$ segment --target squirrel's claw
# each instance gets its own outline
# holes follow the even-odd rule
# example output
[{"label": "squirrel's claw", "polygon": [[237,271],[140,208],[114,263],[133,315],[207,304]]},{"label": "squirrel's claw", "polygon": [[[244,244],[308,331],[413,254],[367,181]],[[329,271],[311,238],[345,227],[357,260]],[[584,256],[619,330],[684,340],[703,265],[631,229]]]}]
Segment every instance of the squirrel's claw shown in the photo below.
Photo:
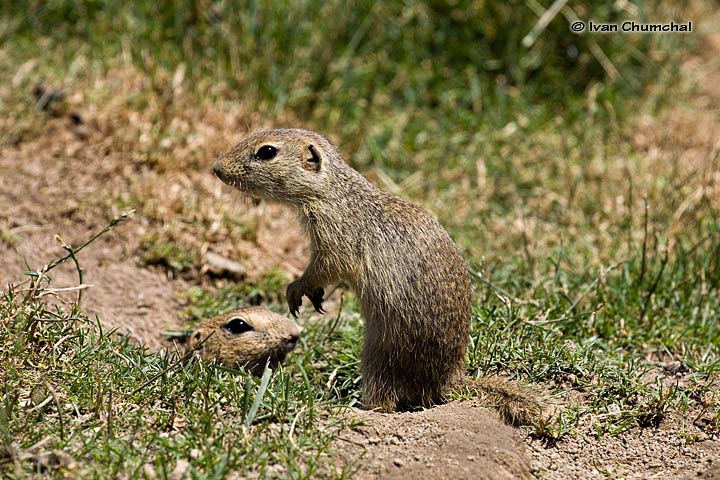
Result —
[{"label": "squirrel's claw", "polygon": [[286,292],[287,301],[289,309],[292,315],[296,318],[299,312],[299,308],[302,304],[302,296],[303,296],[300,284],[296,280],[288,285]]},{"label": "squirrel's claw", "polygon": [[326,314],[322,306],[323,299],[324,295],[324,288],[316,288],[313,292],[309,297],[316,311],[321,314]]}]

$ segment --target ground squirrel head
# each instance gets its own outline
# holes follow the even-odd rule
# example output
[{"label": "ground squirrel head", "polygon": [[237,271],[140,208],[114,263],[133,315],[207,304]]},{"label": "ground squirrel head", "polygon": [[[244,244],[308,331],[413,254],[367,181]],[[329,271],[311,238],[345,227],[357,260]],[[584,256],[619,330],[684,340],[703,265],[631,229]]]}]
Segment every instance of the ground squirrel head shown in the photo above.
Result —
[{"label": "ground squirrel head", "polygon": [[333,190],[327,186],[337,168],[340,157],[336,149],[322,136],[310,131],[301,129],[275,129],[258,131],[250,135],[215,161],[213,171],[223,182],[255,197],[298,205],[304,202],[322,198]]},{"label": "ground squirrel head", "polygon": [[214,360],[223,365],[234,368],[242,365],[255,375],[261,375],[267,363],[273,368],[284,360],[286,354],[294,348],[300,335],[302,328],[288,318],[261,307],[249,307],[225,313],[204,321],[191,332],[187,345],[187,352],[195,351],[206,361]]}]

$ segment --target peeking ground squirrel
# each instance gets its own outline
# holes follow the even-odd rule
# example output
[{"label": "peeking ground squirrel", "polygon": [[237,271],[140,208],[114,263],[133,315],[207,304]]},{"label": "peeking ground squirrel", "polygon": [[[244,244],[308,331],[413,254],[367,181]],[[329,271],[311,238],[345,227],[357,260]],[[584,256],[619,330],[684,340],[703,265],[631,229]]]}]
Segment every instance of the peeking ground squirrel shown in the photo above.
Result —
[{"label": "peeking ground squirrel", "polygon": [[186,352],[191,352],[197,348],[198,354],[206,361],[214,360],[223,365],[234,368],[243,366],[256,376],[261,376],[266,364],[273,368],[283,361],[287,353],[294,348],[303,329],[290,319],[261,307],[249,307],[222,314],[204,321],[192,331],[186,345]]},{"label": "peeking ground squirrel", "polygon": [[[311,254],[309,265],[301,277],[287,287],[287,298],[290,310],[295,316],[304,296],[308,297],[317,311],[321,313],[325,286],[341,280],[348,282],[358,296],[366,323],[361,366],[363,381],[363,402],[366,408],[386,412],[407,408],[428,406],[441,402],[450,389],[465,382],[465,356],[469,338],[471,314],[471,287],[466,265],[448,234],[434,218],[418,206],[379,190],[343,161],[338,151],[322,136],[302,128],[256,131],[215,161],[213,172],[225,183],[255,197],[274,201],[294,207],[310,240]],[[483,381],[470,383],[495,398],[496,386],[484,388]],[[511,388],[507,398],[515,399]]]}]

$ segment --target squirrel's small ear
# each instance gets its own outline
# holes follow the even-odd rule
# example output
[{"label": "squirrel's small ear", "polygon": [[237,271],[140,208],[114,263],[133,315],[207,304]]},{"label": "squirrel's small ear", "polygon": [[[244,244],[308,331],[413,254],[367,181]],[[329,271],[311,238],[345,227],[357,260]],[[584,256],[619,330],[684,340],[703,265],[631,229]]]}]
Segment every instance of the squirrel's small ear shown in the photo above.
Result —
[{"label": "squirrel's small ear", "polygon": [[306,154],[303,160],[303,166],[305,169],[318,173],[321,167],[321,158],[317,151],[313,145],[308,145]]}]

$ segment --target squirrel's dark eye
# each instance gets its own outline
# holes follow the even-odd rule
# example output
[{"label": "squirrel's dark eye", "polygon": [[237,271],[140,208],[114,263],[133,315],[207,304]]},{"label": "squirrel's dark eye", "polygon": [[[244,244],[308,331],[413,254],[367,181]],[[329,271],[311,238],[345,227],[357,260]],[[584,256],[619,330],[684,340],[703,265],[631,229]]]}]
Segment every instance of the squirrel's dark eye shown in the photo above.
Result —
[{"label": "squirrel's dark eye", "polygon": [[269,160],[273,158],[277,155],[277,150],[274,146],[266,145],[259,148],[255,155],[256,158],[260,160]]},{"label": "squirrel's dark eye", "polygon": [[222,327],[234,334],[240,334],[252,330],[252,326],[247,323],[243,320],[239,318],[233,318],[226,324]]}]

